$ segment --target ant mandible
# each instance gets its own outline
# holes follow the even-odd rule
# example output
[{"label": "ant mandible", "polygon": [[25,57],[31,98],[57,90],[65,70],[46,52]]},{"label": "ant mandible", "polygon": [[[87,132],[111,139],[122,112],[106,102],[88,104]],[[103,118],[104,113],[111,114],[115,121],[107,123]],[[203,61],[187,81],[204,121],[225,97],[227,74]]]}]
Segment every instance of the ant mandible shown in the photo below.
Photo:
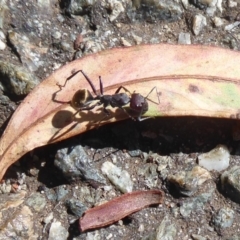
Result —
[{"label": "ant mandible", "polygon": [[[149,117],[142,118],[143,114],[148,111],[148,103],[147,98],[155,88],[157,93],[158,101],[160,104],[158,92],[156,87],[153,87],[146,97],[144,97],[138,93],[131,93],[128,89],[123,86],[121,86],[116,90],[114,94],[110,95],[104,95],[102,81],[100,75],[99,78],[100,90],[100,94],[98,94],[95,87],[92,82],[86,74],[81,70],[78,71],[73,74],[75,75],[80,72],[81,72],[91,87],[93,92],[97,97],[93,97],[89,90],[85,89],[81,89],[76,92],[73,97],[71,101],[71,106],[77,110],[74,116],[79,112],[83,110],[90,110],[98,106],[103,105],[103,110],[108,117],[110,115],[109,111],[105,108],[110,105],[112,107],[117,107],[123,110],[131,119],[141,121],[148,119]],[[138,113],[137,119],[135,118],[126,111],[127,110],[122,107],[130,103],[130,109]],[[98,102],[90,106],[91,102],[96,100],[100,100]],[[119,93],[121,89],[125,89],[125,93]],[[130,96],[126,94],[127,91],[130,95]],[[59,85],[60,88],[63,87]],[[64,85],[65,87],[66,81]],[[65,80],[68,81],[69,79]]]}]

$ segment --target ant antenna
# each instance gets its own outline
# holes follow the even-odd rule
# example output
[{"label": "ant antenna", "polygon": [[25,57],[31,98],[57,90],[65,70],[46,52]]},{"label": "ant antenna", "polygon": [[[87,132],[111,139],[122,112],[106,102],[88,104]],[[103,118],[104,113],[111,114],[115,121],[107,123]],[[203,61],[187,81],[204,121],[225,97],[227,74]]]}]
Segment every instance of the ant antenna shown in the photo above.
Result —
[{"label": "ant antenna", "polygon": [[89,78],[83,71],[84,70],[80,70],[80,71],[88,82],[92,89],[95,95],[98,95],[96,89],[93,84]]},{"label": "ant antenna", "polygon": [[102,96],[103,94],[103,86],[101,78],[101,76],[99,76],[100,92]]}]

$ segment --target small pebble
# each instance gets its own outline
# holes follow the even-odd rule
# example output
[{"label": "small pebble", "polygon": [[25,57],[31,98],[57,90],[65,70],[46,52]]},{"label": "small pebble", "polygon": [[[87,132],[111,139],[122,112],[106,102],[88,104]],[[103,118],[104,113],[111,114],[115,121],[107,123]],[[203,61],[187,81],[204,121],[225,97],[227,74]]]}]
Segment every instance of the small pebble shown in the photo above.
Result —
[{"label": "small pebble", "polygon": [[194,234],[192,234],[192,236],[193,240],[206,240],[208,239],[200,235]]},{"label": "small pebble", "polygon": [[111,232],[110,235],[109,233],[107,237],[106,235],[106,239],[108,240],[112,238],[113,236],[113,234]]},{"label": "small pebble", "polygon": [[230,31],[239,26],[240,25],[240,21],[236,21],[236,22],[230,24],[226,26],[225,26],[224,30],[226,31]]},{"label": "small pebble", "polygon": [[102,174],[100,174],[98,170],[95,168],[93,164],[90,164],[90,160],[91,160],[86,153],[84,148],[80,145],[77,145],[72,148],[70,152],[69,153],[69,148],[64,148],[57,151],[54,162],[55,166],[61,170],[65,178],[70,181],[75,181],[79,179],[82,179],[91,183],[101,184],[105,184],[107,182],[106,181]]},{"label": "small pebble", "polygon": [[0,39],[0,50],[4,50],[6,48],[6,44]]},{"label": "small pebble", "polygon": [[132,35],[136,44],[138,45],[142,43],[143,38],[139,36],[134,34],[133,32]]},{"label": "small pebble", "polygon": [[219,27],[223,25],[224,23],[222,19],[218,17],[214,17],[213,20],[215,27]]},{"label": "small pebble", "polygon": [[[5,211],[4,222],[1,221],[1,225],[0,238],[1,240],[20,239],[18,240],[29,239],[36,239],[38,238],[37,233],[34,237],[32,233],[35,233],[35,228],[33,220],[33,213],[29,207],[25,206],[21,207],[17,212],[14,212],[10,214],[7,214]],[[10,215],[10,218],[6,216]]]},{"label": "small pebble", "polygon": [[122,36],[120,40],[122,44],[122,45],[128,47],[133,45],[123,37]]},{"label": "small pebble", "polygon": [[0,30],[0,38],[1,40],[5,40],[6,38],[6,37],[3,31]]},{"label": "small pebble", "polygon": [[122,170],[110,162],[104,162],[102,165],[101,169],[102,171],[108,178],[121,192],[125,193],[127,192],[131,192],[133,188],[133,183],[128,172],[126,170]]},{"label": "small pebble", "polygon": [[229,151],[227,147],[223,145],[218,145],[218,146],[209,152],[208,153],[204,153],[198,156],[198,161],[199,165],[210,171],[212,170],[219,171],[219,172],[228,168],[230,160],[230,155]]},{"label": "small pebble", "polygon": [[211,176],[209,172],[205,169],[198,166],[196,166],[190,171],[180,171],[175,174],[171,175],[168,176],[168,181],[172,183],[176,186],[180,193],[181,193],[184,195],[189,196],[193,195],[196,191],[198,187],[198,186],[202,185],[205,181],[211,179]]},{"label": "small pebble", "polygon": [[14,52],[18,52],[17,53],[20,58],[23,65],[28,68],[31,73],[35,71],[37,71],[38,68],[44,64],[43,58],[47,52],[49,48],[40,47],[34,44],[27,34],[18,33],[16,30],[9,30],[7,35],[8,39],[8,41],[12,44],[10,45],[14,50]]},{"label": "small pebble", "polygon": [[0,207],[1,211],[0,216],[0,221],[1,219],[1,215],[3,210],[6,210],[11,208],[15,208],[22,204],[25,199],[26,193],[28,193],[24,191],[20,191],[20,192],[12,194],[6,193],[8,194],[0,194]]},{"label": "small pebble", "polygon": [[57,16],[58,21],[62,23],[66,20],[65,19],[63,15],[59,14]]},{"label": "small pebble", "polygon": [[45,197],[39,193],[35,193],[33,194],[26,200],[26,204],[31,207],[36,211],[38,212],[42,211],[45,207],[47,202],[46,201]]},{"label": "small pebble", "polygon": [[138,230],[140,232],[144,232],[144,224],[140,224]]},{"label": "small pebble", "polygon": [[228,0],[228,7],[231,8],[237,7],[237,3],[238,4],[236,1]]},{"label": "small pebble", "polygon": [[178,44],[191,44],[191,38],[190,33],[185,33],[181,32],[178,37]]},{"label": "small pebble", "polygon": [[193,21],[193,31],[196,36],[200,34],[200,33],[207,24],[207,22],[206,17],[200,14],[198,14],[194,16]]},{"label": "small pebble", "polygon": [[56,31],[52,33],[52,37],[56,39],[60,39],[61,37],[61,33],[57,31]]},{"label": "small pebble", "polygon": [[101,240],[101,236],[99,232],[100,231],[95,231],[91,232],[88,232],[86,235],[86,240]]},{"label": "small pebble", "polygon": [[55,189],[56,194],[57,198],[57,200],[58,202],[65,198],[69,191],[68,190],[64,185],[59,185],[61,186],[57,186]]},{"label": "small pebble", "polygon": [[165,216],[161,223],[159,227],[157,228],[156,233],[157,234],[155,240],[172,239],[176,239],[177,231],[177,230],[174,223],[171,224],[171,222],[168,218],[168,216]]},{"label": "small pebble", "polygon": [[61,41],[60,45],[62,50],[63,50],[67,52],[72,52],[73,50],[72,44],[71,46],[68,42],[64,41]]},{"label": "small pebble", "polygon": [[234,218],[234,211],[232,209],[228,208],[223,208],[218,211],[218,213],[214,216],[213,220],[213,224],[214,224],[216,228],[226,228],[232,226]]},{"label": "small pebble", "polygon": [[189,4],[189,0],[183,0],[181,1],[185,9],[188,9]]},{"label": "small pebble", "polygon": [[0,72],[1,82],[5,91],[13,93],[19,96],[28,94],[39,82],[38,78],[30,71],[29,72],[26,68],[17,66],[7,61],[0,61]]},{"label": "small pebble", "polygon": [[138,149],[136,150],[129,150],[128,153],[131,157],[139,157],[141,155],[142,151]]},{"label": "small pebble", "polygon": [[115,20],[116,18],[117,20],[117,18],[121,12],[124,12],[125,10],[123,6],[121,1],[115,0],[109,0],[107,1],[109,5],[109,9],[111,13],[109,17],[109,19],[111,22]]},{"label": "small pebble", "polygon": [[66,205],[68,208],[75,216],[80,217],[83,215],[83,214],[87,209],[88,208],[77,199],[72,198],[72,199],[66,201]]},{"label": "small pebble", "polygon": [[67,230],[62,226],[61,222],[57,221],[54,221],[51,225],[49,232],[49,235],[48,240],[64,240],[68,239],[69,234]]},{"label": "small pebble", "polygon": [[225,239],[228,240],[240,240],[240,235],[233,235],[227,238]]},{"label": "small pebble", "polygon": [[12,188],[10,183],[3,182],[0,186],[0,193],[4,193],[2,194],[6,193],[10,193]]},{"label": "small pebble", "polygon": [[46,224],[50,223],[52,221],[53,217],[53,212],[50,212],[45,218],[44,216],[43,222]]},{"label": "small pebble", "polygon": [[220,178],[221,180],[221,187],[222,189],[228,197],[237,202],[240,203],[240,168],[239,166],[235,166],[233,167],[227,171],[226,171],[222,174]]},{"label": "small pebble", "polygon": [[180,211],[181,215],[185,218],[187,218],[189,217],[191,213],[195,213],[203,211],[205,204],[210,200],[212,196],[212,192],[208,192],[210,193],[204,193],[193,198],[183,202],[182,206],[180,207]]}]

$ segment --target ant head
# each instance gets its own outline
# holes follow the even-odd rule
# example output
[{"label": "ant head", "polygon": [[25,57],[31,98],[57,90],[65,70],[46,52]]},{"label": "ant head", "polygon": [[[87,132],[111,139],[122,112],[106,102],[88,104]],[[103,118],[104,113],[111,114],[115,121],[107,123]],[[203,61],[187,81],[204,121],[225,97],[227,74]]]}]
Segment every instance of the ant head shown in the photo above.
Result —
[{"label": "ant head", "polygon": [[81,89],[77,91],[74,95],[71,101],[71,103],[72,107],[78,109],[83,107],[87,105],[92,101],[94,100],[94,99],[92,95],[89,90],[85,89]]},{"label": "ant head", "polygon": [[131,97],[130,106],[131,109],[137,112],[141,112],[144,113],[148,111],[148,102],[145,100],[147,99],[140,94],[138,93],[133,93]]}]

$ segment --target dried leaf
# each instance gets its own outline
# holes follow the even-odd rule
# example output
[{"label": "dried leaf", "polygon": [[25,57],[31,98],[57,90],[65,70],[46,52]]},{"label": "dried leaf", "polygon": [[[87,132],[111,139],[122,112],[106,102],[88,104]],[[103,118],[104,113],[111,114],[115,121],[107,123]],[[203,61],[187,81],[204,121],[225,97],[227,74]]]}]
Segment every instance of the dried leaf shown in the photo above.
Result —
[{"label": "dried leaf", "polygon": [[[46,79],[28,95],[15,112],[0,141],[0,180],[8,167],[27,152],[37,147],[65,139],[98,126],[97,122],[103,118],[102,107],[87,111],[82,111],[77,117],[77,121],[72,121],[72,117],[75,111],[70,105],[62,102],[68,102],[78,89],[91,89],[82,75],[78,74],[72,77],[60,92],[57,83],[62,84],[76,71],[82,69],[93,81],[94,85],[98,88],[98,76],[102,75],[105,93],[110,94],[114,93],[118,86],[123,85],[132,90],[146,96],[152,87],[156,86],[161,93],[161,104],[157,105],[150,102],[149,110],[145,116],[201,116],[231,118],[240,118],[240,102],[239,98],[240,90],[239,82],[240,70],[239,66],[240,60],[240,53],[224,49],[204,46],[187,46],[158,44],[160,45],[149,45],[118,49],[114,49],[94,54],[72,62],[62,67]],[[101,125],[128,118],[124,112],[119,109],[110,109],[113,117],[100,123]],[[149,97],[156,102],[156,93],[154,92]]]},{"label": "dried leaf", "polygon": [[85,215],[79,220],[80,230],[83,232],[87,230],[106,226],[111,224],[127,216],[148,206],[156,204],[160,204],[163,202],[164,194],[161,190],[150,190],[148,191],[138,191],[125,194],[110,201],[86,211]]}]

